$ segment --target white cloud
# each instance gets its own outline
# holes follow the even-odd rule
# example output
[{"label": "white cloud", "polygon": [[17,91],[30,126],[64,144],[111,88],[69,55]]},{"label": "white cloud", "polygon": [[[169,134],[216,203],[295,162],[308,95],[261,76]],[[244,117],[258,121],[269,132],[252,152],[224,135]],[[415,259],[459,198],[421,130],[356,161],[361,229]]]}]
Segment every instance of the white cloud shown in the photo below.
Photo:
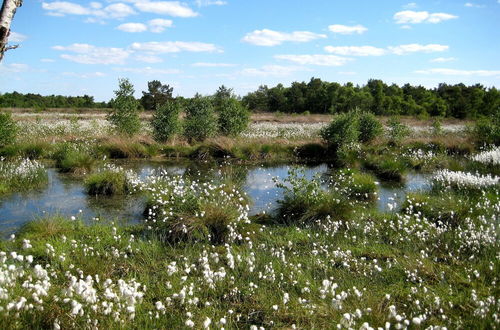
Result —
[{"label": "white cloud", "polygon": [[379,48],[371,46],[327,46],[324,48],[326,52],[335,54],[339,55],[350,56],[380,56],[386,54],[386,50],[382,48]]},{"label": "white cloud", "polygon": [[275,55],[274,58],[282,60],[285,60],[300,64],[301,65],[308,65],[329,66],[341,66],[345,64],[352,59],[333,55],[325,55],[319,54],[317,55]]},{"label": "white cloud", "polygon": [[42,62],[47,63],[52,63],[56,61],[53,59],[47,58],[43,58],[39,60]]},{"label": "white cloud", "polygon": [[145,24],[139,23],[125,23],[118,26],[117,29],[125,32],[136,33],[140,32],[144,32],[148,30],[148,28]]},{"label": "white cloud", "polygon": [[218,0],[196,0],[195,2],[198,7],[201,7],[214,5],[219,6],[226,5],[227,3],[226,1]]},{"label": "white cloud", "polygon": [[135,1],[135,7],[139,10],[143,12],[148,12],[157,14],[166,15],[177,17],[194,17],[199,15],[185,4],[178,1],[154,1],[156,2],[148,1]]},{"label": "white cloud", "polygon": [[82,73],[68,72],[63,72],[62,75],[79,78],[85,79],[92,78],[101,77],[105,77],[106,75],[105,73],[99,72]]},{"label": "white cloud", "polygon": [[357,73],[358,72],[350,71],[342,71],[338,72],[338,74],[343,75],[356,75]]},{"label": "white cloud", "polygon": [[155,33],[160,33],[164,31],[166,27],[170,27],[174,24],[171,20],[163,19],[155,19],[148,21],[148,25],[141,23],[125,23],[118,26],[117,29],[126,32],[135,33],[148,31]]},{"label": "white cloud", "polygon": [[62,16],[71,15],[90,16],[87,20],[89,22],[98,22],[107,19],[120,19],[135,14],[133,8],[123,3],[119,3],[108,5],[107,7],[103,8],[101,4],[96,2],[91,2],[88,8],[79,4],[65,1],[55,1],[50,3],[44,2],[42,4],[42,8],[47,11],[47,14],[53,16]]},{"label": "white cloud", "polygon": [[464,76],[480,76],[484,77],[489,76],[500,76],[500,70],[465,70],[455,69],[437,68],[432,69],[415,71],[416,73],[423,74],[439,74],[443,75]]},{"label": "white cloud", "polygon": [[137,42],[132,44],[130,48],[135,51],[141,51],[155,54],[168,53],[176,53],[184,51],[191,52],[221,52],[223,51],[213,44],[198,42],[167,41],[161,42],[149,42],[141,43]]},{"label": "white cloud", "polygon": [[441,63],[454,61],[457,59],[453,57],[439,57],[437,58],[431,59],[430,62],[437,63]]},{"label": "white cloud", "polygon": [[475,3],[468,2],[464,4],[465,7],[474,8],[483,8],[486,6],[484,5],[477,4]]},{"label": "white cloud", "polygon": [[160,57],[152,55],[143,55],[139,54],[139,55],[134,56],[134,60],[139,61],[137,62],[154,63],[159,63],[163,62],[163,58],[162,60]]},{"label": "white cloud", "polygon": [[9,36],[8,39],[9,42],[19,43],[25,41],[27,38],[27,36],[23,34],[12,31],[11,31]]},{"label": "white cloud", "polygon": [[418,7],[418,5],[414,2],[410,2],[412,3],[409,3],[403,6],[406,9],[414,9]]},{"label": "white cloud", "polygon": [[30,68],[27,64],[21,63],[16,63],[6,64],[0,63],[0,72],[13,73],[19,73],[28,71]]},{"label": "white cloud", "polygon": [[336,24],[332,25],[331,24],[328,28],[331,32],[339,34],[347,35],[352,34],[361,34],[367,31],[368,29],[362,25],[355,25],[351,26]]},{"label": "white cloud", "polygon": [[60,57],[67,60],[82,64],[123,64],[130,54],[130,52],[122,48],[102,47],[97,47],[92,45],[75,43],[69,46],[57,46],[51,47],[55,50],[74,53],[73,54],[63,53]]},{"label": "white cloud", "polygon": [[293,42],[307,42],[313,40],[322,38],[326,38],[327,36],[323,34],[317,34],[312,32],[306,31],[296,31],[289,33],[276,31],[267,29],[261,30],[256,30],[252,32],[248,33],[243,37],[242,41],[255,45],[262,46],[276,46],[288,41]]},{"label": "white cloud", "polygon": [[242,70],[239,74],[246,76],[257,76],[261,77],[274,76],[287,76],[295,72],[300,71],[304,71],[305,68],[294,66],[269,65],[266,65],[259,68],[247,68]]},{"label": "white cloud", "polygon": [[446,45],[434,44],[420,45],[422,44],[405,44],[407,45],[391,46],[387,48],[392,52],[397,55],[404,55],[412,53],[421,52],[427,53],[447,51],[450,47]]},{"label": "white cloud", "polygon": [[426,11],[420,11],[404,10],[406,11],[401,11],[394,14],[393,18],[397,24],[408,24],[431,23],[439,23],[446,20],[455,19],[459,17],[451,14],[443,13],[430,13]]},{"label": "white cloud", "polygon": [[190,66],[197,67],[232,67],[236,66],[236,64],[224,63],[214,63],[200,62],[196,62],[198,63],[194,63]]},{"label": "white cloud", "polygon": [[135,74],[148,75],[169,74],[177,74],[181,73],[181,71],[176,69],[161,69],[149,67],[145,67],[141,68],[115,68],[115,71],[122,72],[132,73]]}]

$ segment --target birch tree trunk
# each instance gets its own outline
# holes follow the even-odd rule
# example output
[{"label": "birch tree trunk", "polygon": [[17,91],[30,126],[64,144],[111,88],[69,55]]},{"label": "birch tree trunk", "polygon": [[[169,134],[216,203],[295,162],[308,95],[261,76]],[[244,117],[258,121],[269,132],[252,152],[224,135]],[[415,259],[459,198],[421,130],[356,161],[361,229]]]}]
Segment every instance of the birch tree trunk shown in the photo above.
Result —
[{"label": "birch tree trunk", "polygon": [[10,34],[10,26],[17,8],[21,6],[23,0],[4,0],[1,8],[0,15],[0,63],[3,58],[5,51],[12,49],[17,48],[17,46],[7,46],[9,34]]}]

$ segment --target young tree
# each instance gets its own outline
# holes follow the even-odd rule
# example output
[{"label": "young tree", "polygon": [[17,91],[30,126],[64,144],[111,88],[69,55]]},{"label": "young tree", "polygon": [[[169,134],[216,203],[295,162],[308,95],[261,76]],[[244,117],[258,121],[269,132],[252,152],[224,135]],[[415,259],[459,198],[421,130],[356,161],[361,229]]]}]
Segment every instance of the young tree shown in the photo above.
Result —
[{"label": "young tree", "polygon": [[173,87],[171,87],[167,84],[163,84],[157,80],[152,81],[148,82],[148,92],[141,92],[144,94],[141,98],[141,103],[145,110],[156,110],[160,106],[173,99]]},{"label": "young tree", "polygon": [[219,114],[218,122],[220,131],[222,135],[231,136],[237,136],[247,128],[249,121],[250,117],[249,112],[239,101],[234,98],[227,98],[222,100],[217,110]]},{"label": "young tree", "polygon": [[214,136],[217,132],[217,120],[212,102],[209,98],[196,95],[188,104],[186,108],[186,115],[184,131],[184,135],[191,141],[202,141],[209,137]]},{"label": "young tree", "polygon": [[221,85],[213,96],[214,98],[214,105],[216,108],[221,106],[222,102],[227,99],[233,98],[236,96],[235,95],[232,88],[229,88],[224,85]]},{"label": "young tree", "polygon": [[163,104],[158,107],[153,115],[153,118],[151,123],[153,130],[153,136],[156,141],[161,142],[165,142],[179,132],[181,128],[181,123],[179,117],[180,111],[180,107],[178,102],[168,102]]},{"label": "young tree", "polygon": [[2,61],[5,51],[19,47],[16,45],[12,46],[8,46],[8,38],[10,34],[10,27],[17,8],[22,6],[22,0],[4,0],[0,12],[0,62]]},{"label": "young tree", "polygon": [[15,141],[17,130],[17,126],[15,122],[12,118],[10,113],[1,113],[0,111],[0,147],[6,146],[7,145]]},{"label": "young tree", "polygon": [[114,92],[116,97],[112,102],[112,108],[108,116],[108,120],[111,121],[117,131],[121,134],[125,134],[131,136],[135,134],[139,131],[141,126],[138,114],[138,102],[133,95],[134,94],[134,90],[133,86],[127,78],[119,79],[119,89]]}]

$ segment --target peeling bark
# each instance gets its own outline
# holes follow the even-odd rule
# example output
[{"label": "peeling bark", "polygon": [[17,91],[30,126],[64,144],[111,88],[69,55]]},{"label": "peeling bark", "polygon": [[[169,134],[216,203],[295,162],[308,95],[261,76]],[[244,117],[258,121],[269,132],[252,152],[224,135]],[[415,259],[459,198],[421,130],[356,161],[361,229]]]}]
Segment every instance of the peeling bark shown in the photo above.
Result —
[{"label": "peeling bark", "polygon": [[7,50],[14,49],[18,47],[17,45],[11,46],[7,46],[8,42],[8,38],[10,34],[10,27],[17,8],[21,6],[23,0],[4,0],[1,8],[0,15],[0,63],[3,58],[4,54]]}]

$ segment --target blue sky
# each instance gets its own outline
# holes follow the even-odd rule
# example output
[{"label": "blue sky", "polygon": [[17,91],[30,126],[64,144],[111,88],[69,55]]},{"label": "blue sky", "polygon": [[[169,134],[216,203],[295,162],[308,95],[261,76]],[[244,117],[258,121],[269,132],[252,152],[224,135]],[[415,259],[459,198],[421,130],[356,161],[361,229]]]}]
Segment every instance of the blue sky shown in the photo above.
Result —
[{"label": "blue sky", "polygon": [[20,48],[8,52],[0,66],[0,92],[31,92],[43,94],[92,95],[98,100],[110,100],[119,77],[128,77],[135,86],[137,97],[146,89],[147,81],[156,79],[173,86],[175,95],[191,96],[195,93],[211,94],[222,84],[234,88],[236,93],[243,95],[263,84],[273,86],[280,82],[288,85],[293,81],[307,81],[314,76],[328,81],[364,83],[371,78],[381,79],[389,83],[423,85],[431,88],[441,82],[475,84],[500,87],[500,44],[498,40],[500,28],[500,0],[477,0],[473,2],[454,0],[409,1],[333,0],[198,0],[186,2],[147,0],[54,1],[25,0],[14,19],[11,38],[12,44],[20,44]]}]

